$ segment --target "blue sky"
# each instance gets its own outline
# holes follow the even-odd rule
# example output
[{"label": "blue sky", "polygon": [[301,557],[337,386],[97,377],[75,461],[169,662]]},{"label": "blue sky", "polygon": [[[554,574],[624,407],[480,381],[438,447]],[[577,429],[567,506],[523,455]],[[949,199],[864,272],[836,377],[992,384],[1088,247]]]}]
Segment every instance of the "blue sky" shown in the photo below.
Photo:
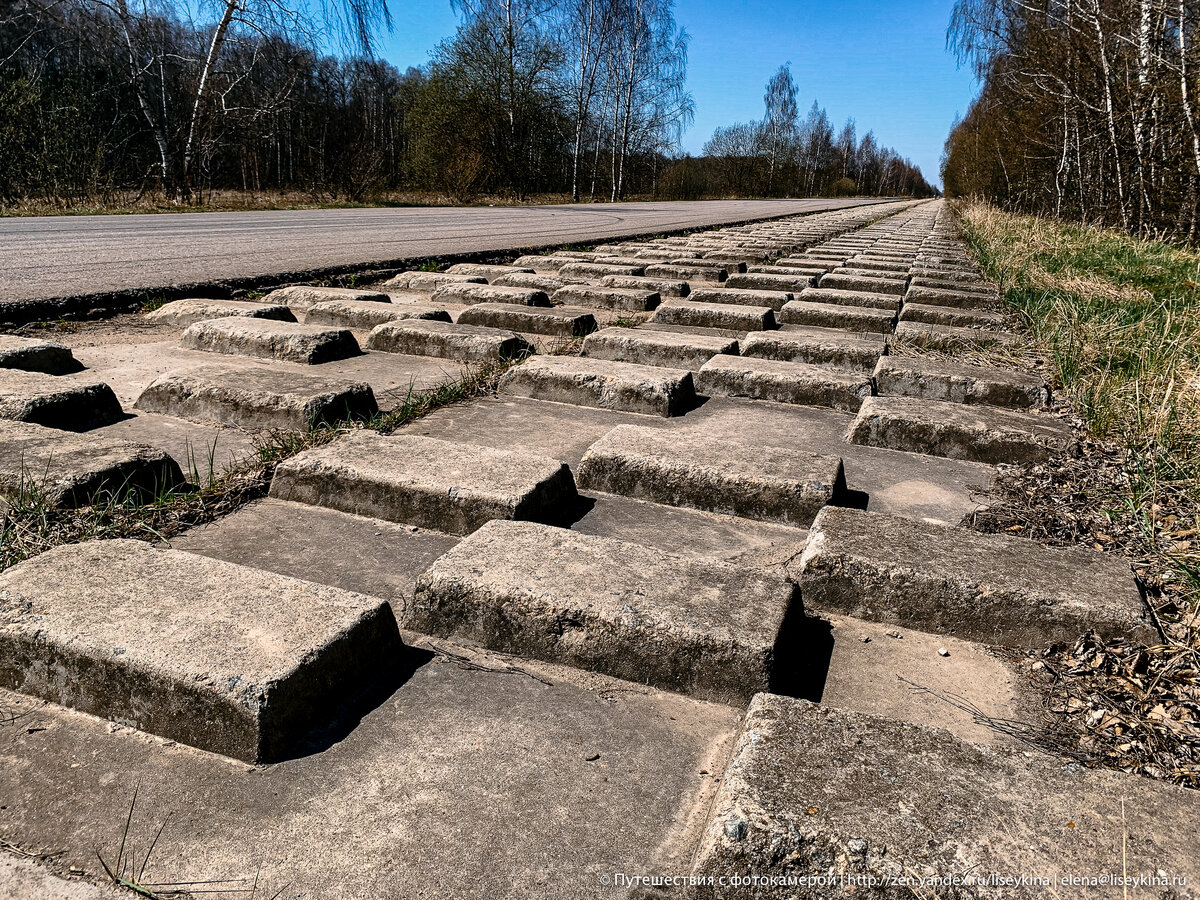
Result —
[{"label": "blue sky", "polygon": [[[695,123],[684,137],[683,149],[696,154],[717,126],[761,117],[764,85],[779,65],[790,61],[802,114],[817,99],[838,128],[849,115],[856,119],[860,136],[872,129],[879,141],[915,161],[930,181],[939,182],[938,166],[942,145],[956,114],[966,112],[975,90],[972,74],[945,51],[945,32],[954,0],[704,0],[676,0],[676,18],[691,34],[688,77],[696,108]],[[397,29],[382,41],[379,54],[401,68],[427,63],[430,50],[443,38],[452,34],[458,22],[446,0],[391,0]]]}]

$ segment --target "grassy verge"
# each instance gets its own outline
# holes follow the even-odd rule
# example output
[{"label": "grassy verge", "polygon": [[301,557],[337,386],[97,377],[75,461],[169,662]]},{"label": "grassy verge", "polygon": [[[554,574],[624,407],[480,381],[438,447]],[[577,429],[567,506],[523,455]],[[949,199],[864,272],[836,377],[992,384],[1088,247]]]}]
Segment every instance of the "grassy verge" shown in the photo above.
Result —
[{"label": "grassy verge", "polygon": [[957,209],[971,249],[1044,358],[1049,377],[1084,435],[1084,456],[1039,466],[1002,468],[988,509],[974,523],[985,530],[1021,533],[1052,544],[1084,544],[1129,555],[1158,617],[1163,641],[1151,648],[1085,636],[1073,646],[1051,648],[1039,666],[1052,685],[1061,748],[1085,759],[1200,788],[1200,282],[1200,254],[1114,232],[1007,214],[982,204],[965,204]]}]

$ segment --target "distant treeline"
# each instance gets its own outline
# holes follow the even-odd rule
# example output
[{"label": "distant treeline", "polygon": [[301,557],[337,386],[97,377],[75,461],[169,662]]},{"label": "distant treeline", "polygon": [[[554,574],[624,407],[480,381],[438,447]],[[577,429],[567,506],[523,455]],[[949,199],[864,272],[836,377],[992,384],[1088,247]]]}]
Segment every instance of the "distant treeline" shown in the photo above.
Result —
[{"label": "distant treeline", "polygon": [[[213,190],[302,191],[317,199],[369,201],[391,192],[433,191],[459,201],[487,195],[571,194],[577,199],[616,200],[633,194],[676,198],[727,195],[928,193],[919,172],[867,138],[835,143],[823,113],[798,124],[793,113],[770,111],[764,122],[718,130],[701,160],[678,159],[675,148],[694,111],[686,85],[688,35],[674,20],[672,0],[454,0],[462,23],[455,35],[434,49],[428,66],[403,72],[372,57],[372,36],[389,20],[384,0],[219,0],[216,21],[196,25],[168,0],[0,0],[0,206],[32,202],[61,206],[120,205],[147,195],[198,204]],[[345,52],[332,56],[317,50],[340,34]]]},{"label": "distant treeline", "polygon": [[1140,234],[1164,233],[1192,241],[1200,237],[1200,110],[1197,105],[1200,88],[1200,0],[958,0],[948,36],[963,60],[971,60],[983,84],[981,94],[949,137],[942,167],[947,194],[980,196],[1010,208],[1120,226]]}]

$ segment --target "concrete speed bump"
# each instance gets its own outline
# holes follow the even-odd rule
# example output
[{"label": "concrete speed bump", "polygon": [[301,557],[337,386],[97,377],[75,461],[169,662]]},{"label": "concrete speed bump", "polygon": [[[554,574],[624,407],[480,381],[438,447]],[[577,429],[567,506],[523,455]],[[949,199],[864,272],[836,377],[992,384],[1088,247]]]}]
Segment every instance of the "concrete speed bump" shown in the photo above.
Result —
[{"label": "concrete speed bump", "polygon": [[721,304],[730,304],[754,307],[766,307],[776,312],[795,297],[790,292],[782,291],[723,288],[704,288],[694,291],[689,297],[689,301],[698,303]]},{"label": "concrete speed bump", "polygon": [[668,300],[658,307],[650,321],[657,324],[691,326],[745,332],[772,329],[776,327],[775,314],[769,307],[756,307],[725,303],[697,303],[690,300]]},{"label": "concrete speed bump", "polygon": [[568,285],[555,292],[552,297],[554,303],[570,306],[585,307],[641,312],[652,310],[659,305],[661,298],[657,292],[638,289],[607,287],[598,287],[591,285]]},{"label": "concrete speed bump", "polygon": [[780,324],[836,328],[851,332],[886,334],[892,333],[896,320],[896,312],[892,310],[850,306],[834,303],[811,302],[803,300],[794,300],[784,306],[779,315]]},{"label": "concrete speed bump", "polygon": [[609,275],[601,278],[600,284],[605,287],[639,290],[657,293],[662,297],[687,297],[690,291],[690,286],[687,281],[651,278],[640,276]]},{"label": "concrete speed bump", "polygon": [[1018,371],[982,367],[926,357],[904,357],[888,356],[880,359],[874,371],[878,392],[885,396],[901,396],[968,404],[982,404],[1020,409],[1049,405],[1050,390],[1044,379]]},{"label": "concrete speed bump", "polygon": [[346,300],[376,302],[389,302],[388,294],[378,291],[341,288],[334,288],[307,286],[291,286],[273,291],[262,298],[262,302],[269,305],[274,304],[287,306],[295,312],[303,312],[314,304],[338,300]]},{"label": "concrete speed bump", "polygon": [[458,324],[489,327],[520,332],[569,338],[582,337],[596,330],[597,324],[593,313],[589,310],[573,307],[529,308],[507,303],[482,303],[463,310],[458,317]]},{"label": "concrete speed bump", "polygon": [[134,405],[138,409],[194,421],[210,422],[250,429],[306,430],[322,423],[333,423],[349,419],[367,419],[378,413],[376,399],[369,385],[299,372],[286,372],[267,367],[237,368],[215,365],[159,376],[142,393]]},{"label": "concrete speed bump", "polygon": [[340,300],[313,304],[304,314],[304,323],[308,325],[322,325],[364,330],[373,328],[386,322],[403,319],[427,319],[446,322],[452,321],[449,313],[444,309],[432,306],[404,303]]},{"label": "concrete speed bump", "polygon": [[456,275],[476,276],[484,278],[489,282],[498,277],[511,274],[532,274],[535,270],[531,267],[478,264],[470,263],[461,263],[450,266],[446,271],[447,274]]},{"label": "concrete speed bump", "polygon": [[131,540],[106,540],[57,547],[0,574],[0,685],[205,750],[253,763],[285,759],[308,732],[333,720],[351,695],[397,666],[404,650],[393,615],[386,601]]},{"label": "concrete speed bump", "polygon": [[17,369],[53,375],[61,375],[78,371],[84,367],[74,358],[72,349],[63,345],[43,340],[12,335],[0,335],[0,368]]},{"label": "concrete speed bump", "polygon": [[860,510],[828,508],[815,518],[800,565],[802,591],[807,604],[861,618],[898,624],[909,628],[1011,647],[1038,648],[1057,641],[1072,642],[1091,628],[1107,637],[1154,641],[1155,635],[1127,558],[1083,548],[1049,549],[1027,538],[981,534],[962,527],[951,527]]},{"label": "concrete speed bump", "polygon": [[361,350],[349,329],[239,317],[195,322],[182,333],[181,344],[184,348],[235,355],[281,360],[305,364],[316,364],[358,356]]},{"label": "concrete speed bump", "polygon": [[0,368],[0,419],[22,421],[70,431],[84,431],[118,421],[124,414],[117,398],[110,386],[98,381],[70,379],[41,372],[10,368]]},{"label": "concrete speed bump", "polygon": [[902,302],[898,296],[856,291],[850,291],[819,288],[810,288],[801,292],[796,299],[807,302],[887,310],[895,314],[900,308]]},{"label": "concrete speed bump", "polygon": [[373,329],[367,341],[368,350],[450,359],[468,362],[494,363],[506,359],[519,359],[534,352],[534,347],[526,340],[509,330],[436,321],[411,319],[385,323]]},{"label": "concrete speed bump", "polygon": [[584,357],[695,371],[717,354],[738,354],[739,340],[730,337],[689,334],[617,327],[601,329],[585,339],[582,351]]},{"label": "concrete speed bump", "polygon": [[788,325],[778,331],[750,333],[740,344],[740,354],[747,357],[814,364],[851,372],[871,371],[886,349],[886,338],[881,334],[852,334],[840,329]]},{"label": "concrete speed bump", "polygon": [[710,811],[693,864],[696,900],[777,900],[850,894],[842,885],[855,885],[854,897],[1073,897],[1104,898],[1173,895],[1171,887],[1123,888],[1118,880],[1163,879],[1157,884],[1193,884],[1200,876],[1200,859],[1179,835],[1189,833],[1200,810],[1197,792],[1135,775],[1065,763],[1062,756],[1021,748],[981,747],[942,730],[765,693],[754,698]]},{"label": "concrete speed bump", "polygon": [[585,452],[576,476],[580,487],[678,506],[803,527],[807,527],[825,504],[839,501],[847,490],[841,459],[783,448],[717,441],[700,429],[663,429],[624,425],[614,428]]},{"label": "concrete speed bump", "polygon": [[507,371],[500,381],[499,389],[502,394],[576,405],[666,417],[680,415],[694,406],[696,400],[692,376],[689,371],[601,359],[564,356],[539,357],[531,358]]},{"label": "concrete speed bump", "polygon": [[1007,317],[1000,313],[983,310],[936,306],[919,303],[906,302],[901,313],[901,321],[914,322],[947,326],[993,329],[1003,329],[1007,321]]},{"label": "concrete speed bump", "polygon": [[496,521],[488,524],[437,560],[418,580],[414,598],[400,617],[407,629],[476,643],[495,651],[556,662],[716,702],[742,704],[762,685],[777,682],[780,672],[794,666],[795,621],[803,616],[797,591],[788,581],[750,569],[706,559],[686,558],[639,545],[536,524]]},{"label": "concrete speed bump", "polygon": [[439,288],[451,284],[487,284],[487,279],[477,275],[454,274],[439,272],[414,271],[402,273],[383,283],[382,287],[391,290],[411,291],[416,293],[431,294]]},{"label": "concrete speed bump", "polygon": [[731,275],[725,283],[726,287],[734,289],[792,293],[797,293],[816,284],[817,277],[797,270],[787,274],[750,273]]},{"label": "concrete speed bump", "polygon": [[749,357],[714,356],[696,374],[696,390],[703,395],[737,397],[835,409],[850,412],[858,412],[864,398],[872,396],[874,389],[871,377],[865,373],[852,373],[814,364]]},{"label": "concrete speed bump", "polygon": [[568,465],[557,460],[414,435],[384,436],[372,431],[357,431],[326,445],[303,452],[277,466],[270,488],[271,498],[293,501],[455,534],[468,534],[492,519],[558,520],[576,500],[576,489]]},{"label": "concrete speed bump", "polygon": [[697,281],[718,283],[726,281],[728,277],[728,271],[723,267],[699,264],[686,264],[679,262],[674,264],[670,263],[655,264],[647,267],[645,273],[649,277],[692,282]]},{"label": "concrete speed bump", "polygon": [[851,443],[976,462],[1021,464],[1044,462],[1053,454],[1078,453],[1078,444],[1070,428],[1057,418],[995,407],[923,400],[906,397],[876,397],[867,399],[846,434]]},{"label": "concrete speed bump", "polygon": [[234,316],[275,319],[285,321],[297,321],[290,307],[283,304],[271,304],[255,301],[243,301],[212,299],[179,299],[146,313],[145,317],[148,321],[158,324],[170,324],[184,327],[198,321]]},{"label": "concrete speed bump", "polygon": [[122,501],[126,499],[153,500],[182,485],[185,480],[178,463],[162,450],[98,435],[66,433],[60,430],[19,422],[0,422],[0,483],[7,494],[16,491],[35,496],[54,508],[70,508],[111,500]]},{"label": "concrete speed bump", "polygon": [[508,304],[521,306],[540,307],[550,306],[550,300],[545,291],[539,289],[507,287],[491,285],[463,284],[449,284],[438,288],[433,294],[431,300],[435,303],[442,303],[472,305],[477,304]]}]

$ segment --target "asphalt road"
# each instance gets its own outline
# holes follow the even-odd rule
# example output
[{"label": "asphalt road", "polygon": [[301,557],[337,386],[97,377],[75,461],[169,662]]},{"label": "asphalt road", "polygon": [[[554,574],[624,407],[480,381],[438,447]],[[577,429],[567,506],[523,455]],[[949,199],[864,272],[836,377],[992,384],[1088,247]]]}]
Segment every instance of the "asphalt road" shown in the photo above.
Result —
[{"label": "asphalt road", "polygon": [[293,276],[350,266],[387,267],[412,258],[514,249],[611,238],[856,206],[877,200],[794,200],[677,202],[510,207],[347,209],[216,213],[0,218],[0,302],[45,300],[171,288],[274,276]]}]

